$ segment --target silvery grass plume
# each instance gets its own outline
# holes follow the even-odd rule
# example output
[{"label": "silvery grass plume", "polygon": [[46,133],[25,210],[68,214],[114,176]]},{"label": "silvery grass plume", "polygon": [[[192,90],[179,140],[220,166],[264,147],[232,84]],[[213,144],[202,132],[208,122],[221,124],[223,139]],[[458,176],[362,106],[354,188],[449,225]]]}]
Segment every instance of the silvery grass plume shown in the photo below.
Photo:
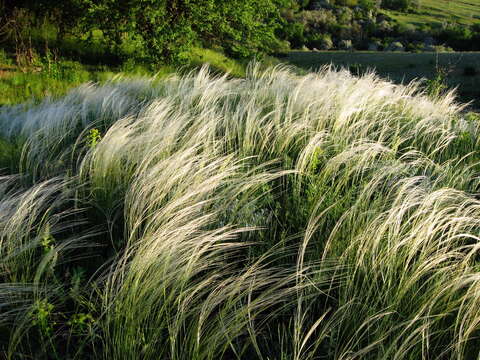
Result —
[{"label": "silvery grass plume", "polygon": [[397,86],[368,73],[360,77],[327,68],[301,77],[285,66],[262,70],[253,63],[245,80],[211,75],[207,68],[181,76],[174,75],[164,79],[117,79],[104,85],[86,84],[60,99],[46,99],[42,104],[5,108],[0,111],[1,163],[3,175],[0,186],[0,280],[0,350],[6,358],[214,359],[477,359],[480,350],[479,203],[479,122],[465,114],[451,92],[432,98],[422,91],[420,82]]}]

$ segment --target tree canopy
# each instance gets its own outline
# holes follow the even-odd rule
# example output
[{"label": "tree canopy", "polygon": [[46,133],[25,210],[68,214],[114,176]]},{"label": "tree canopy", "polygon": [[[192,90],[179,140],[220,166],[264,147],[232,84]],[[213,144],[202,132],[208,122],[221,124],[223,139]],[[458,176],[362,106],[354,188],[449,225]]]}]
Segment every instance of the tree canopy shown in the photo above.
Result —
[{"label": "tree canopy", "polygon": [[184,52],[195,43],[220,46],[230,55],[238,57],[249,57],[258,52],[271,50],[276,44],[275,31],[281,20],[278,9],[290,0],[104,0],[35,0],[0,0],[0,5],[7,17],[19,9],[26,9],[37,18],[47,17],[58,29],[58,34],[62,36],[69,32],[90,32],[94,30],[101,30],[105,41],[114,48],[119,47],[126,37],[133,38],[141,43],[146,54],[157,61],[168,62],[181,62]]}]

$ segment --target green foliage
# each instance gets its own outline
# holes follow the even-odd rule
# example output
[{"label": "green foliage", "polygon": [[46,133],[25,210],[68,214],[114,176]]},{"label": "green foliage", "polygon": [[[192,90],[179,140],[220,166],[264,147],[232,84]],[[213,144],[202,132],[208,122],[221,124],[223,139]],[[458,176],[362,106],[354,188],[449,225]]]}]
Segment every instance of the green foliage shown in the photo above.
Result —
[{"label": "green foliage", "polygon": [[436,35],[440,41],[453,48],[458,50],[469,51],[476,51],[480,50],[480,27],[476,26],[475,24],[471,26],[467,26],[455,23],[445,23],[440,30],[436,30]]},{"label": "green foliage", "polygon": [[246,64],[240,60],[236,60],[228,57],[220,51],[216,51],[209,49],[194,47],[189,54],[190,66],[195,67],[200,67],[208,63],[212,70],[216,71],[220,74],[228,73],[233,76],[238,77],[245,77],[246,73]]},{"label": "green foliage", "polygon": [[34,102],[49,96],[58,96],[63,95],[74,86],[77,86],[84,82],[105,80],[109,77],[113,76],[113,73],[102,68],[91,68],[72,61],[59,60],[50,64],[46,61],[37,63],[36,69],[41,71],[34,71],[20,72],[16,67],[0,79],[0,105],[15,104],[23,102],[34,101]]},{"label": "green foliage", "polygon": [[50,231],[50,226],[47,222],[47,224],[44,231],[42,235],[40,244],[44,253],[48,253],[54,249],[55,247],[55,240]]},{"label": "green foliage", "polygon": [[0,48],[0,65],[12,65],[12,60],[11,58],[7,56],[7,54],[5,50]]},{"label": "green foliage", "polygon": [[89,148],[93,149],[98,143],[101,139],[101,135],[99,130],[94,128],[95,129],[90,129],[87,138],[87,144]]},{"label": "green foliage", "polygon": [[[187,52],[195,43],[199,41],[209,46],[221,45],[228,54],[239,57],[250,57],[261,51],[269,51],[276,43],[274,33],[278,19],[278,9],[274,0],[255,1],[251,0],[240,0],[232,2],[222,2],[211,0],[204,0],[192,2],[182,0],[166,1],[137,0],[139,1],[121,2],[99,1],[89,9],[96,27],[101,29],[107,41],[114,46],[119,47],[124,40],[122,34],[141,39],[148,56],[157,61],[179,63],[185,63],[189,61]],[[98,18],[108,19],[99,24],[94,21]]]},{"label": "green foliage", "polygon": [[382,0],[381,6],[386,9],[396,10],[401,11],[407,11],[413,9],[418,9],[420,5],[420,4],[419,0]]},{"label": "green foliage", "polygon": [[289,22],[279,30],[279,36],[289,41],[292,48],[301,48],[301,46],[305,44],[305,39],[304,35],[305,27],[302,23],[298,22]]},{"label": "green foliage", "polygon": [[[146,56],[151,61],[166,63],[189,63],[188,53],[194,45],[200,44],[211,47],[221,46],[228,55],[239,57],[252,57],[259,53],[271,51],[278,46],[278,41],[275,37],[275,31],[280,22],[279,9],[290,3],[286,0],[239,0],[233,1],[201,0],[197,1],[179,0],[166,1],[160,0],[135,0],[119,1],[102,0],[93,2],[85,0],[70,0],[60,3],[48,0],[34,1],[24,0],[12,3],[11,0],[3,0],[6,8],[11,9],[0,20],[0,26],[10,24],[16,13],[27,14],[22,18],[29,19],[24,25],[16,27],[27,31],[21,39],[29,40],[35,26],[46,19],[56,26],[57,40],[62,42],[68,32],[80,37],[87,33],[87,41],[94,42],[94,32],[101,32],[101,42],[119,57],[135,56],[139,57]],[[19,38],[11,35],[11,40],[17,42]]]},{"label": "green foliage", "polygon": [[56,323],[53,319],[53,315],[54,305],[49,303],[47,299],[42,299],[35,302],[33,307],[32,314],[32,325],[37,326],[40,331],[41,335],[48,339],[53,335]]},{"label": "green foliage", "polygon": [[378,8],[378,0],[359,0],[358,5],[362,7],[368,11],[372,11]]},{"label": "green foliage", "polygon": [[347,6],[351,7],[359,5],[359,1],[357,0],[335,0],[334,3],[335,4],[339,6]]},{"label": "green foliage", "polygon": [[88,313],[89,314],[81,313],[75,313],[67,323],[71,328],[73,334],[79,336],[84,335],[90,333],[94,324],[94,319],[92,315]]}]

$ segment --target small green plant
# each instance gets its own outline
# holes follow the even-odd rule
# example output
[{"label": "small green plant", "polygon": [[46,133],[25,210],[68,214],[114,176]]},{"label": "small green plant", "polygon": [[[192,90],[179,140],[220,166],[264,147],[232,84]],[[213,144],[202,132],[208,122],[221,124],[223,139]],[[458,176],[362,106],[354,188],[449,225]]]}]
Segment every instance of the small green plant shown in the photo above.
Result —
[{"label": "small green plant", "polygon": [[32,325],[37,326],[39,329],[42,336],[49,337],[53,335],[55,321],[53,321],[52,316],[54,308],[54,305],[50,303],[45,299],[42,299],[35,302],[33,309],[33,316]]},{"label": "small green plant", "polygon": [[94,323],[94,319],[93,316],[89,313],[75,313],[77,314],[73,314],[71,318],[67,323],[71,328],[73,334],[80,335],[87,333],[91,328]]},{"label": "small green plant", "polygon": [[44,232],[41,239],[41,243],[40,243],[44,253],[47,253],[54,249],[55,245],[55,240],[50,231],[50,224],[47,224]]},{"label": "small green plant", "polygon": [[475,122],[480,123],[480,113],[470,112],[466,114],[466,119],[469,123],[473,123]]},{"label": "small green plant", "polygon": [[95,128],[91,129],[90,130],[87,139],[88,148],[89,147],[92,149],[96,146],[101,139],[101,134],[99,130]]}]

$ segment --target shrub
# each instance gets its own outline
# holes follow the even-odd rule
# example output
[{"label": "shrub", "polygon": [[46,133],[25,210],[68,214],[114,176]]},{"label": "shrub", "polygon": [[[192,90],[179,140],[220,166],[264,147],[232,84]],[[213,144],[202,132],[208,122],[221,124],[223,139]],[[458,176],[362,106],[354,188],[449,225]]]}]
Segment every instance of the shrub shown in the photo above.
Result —
[{"label": "shrub", "polygon": [[305,30],[305,25],[299,22],[289,22],[283,26],[278,32],[279,36],[284,39],[290,42],[292,48],[299,48],[305,44],[305,38],[304,34]]},{"label": "shrub", "polygon": [[359,0],[335,0],[332,2],[336,5],[341,6],[346,6],[353,7],[359,5]]},{"label": "shrub", "polygon": [[412,0],[382,0],[381,6],[386,9],[396,10],[401,11],[408,11],[409,9],[413,9],[418,8],[419,4],[418,1]]},{"label": "shrub", "polygon": [[365,10],[370,11],[377,9],[378,5],[378,3],[377,5],[378,0],[359,0],[358,5],[365,9]]},{"label": "shrub", "polygon": [[311,48],[315,48],[324,50],[328,50],[332,49],[334,45],[331,36],[328,34],[315,34],[309,39],[308,46]]}]

